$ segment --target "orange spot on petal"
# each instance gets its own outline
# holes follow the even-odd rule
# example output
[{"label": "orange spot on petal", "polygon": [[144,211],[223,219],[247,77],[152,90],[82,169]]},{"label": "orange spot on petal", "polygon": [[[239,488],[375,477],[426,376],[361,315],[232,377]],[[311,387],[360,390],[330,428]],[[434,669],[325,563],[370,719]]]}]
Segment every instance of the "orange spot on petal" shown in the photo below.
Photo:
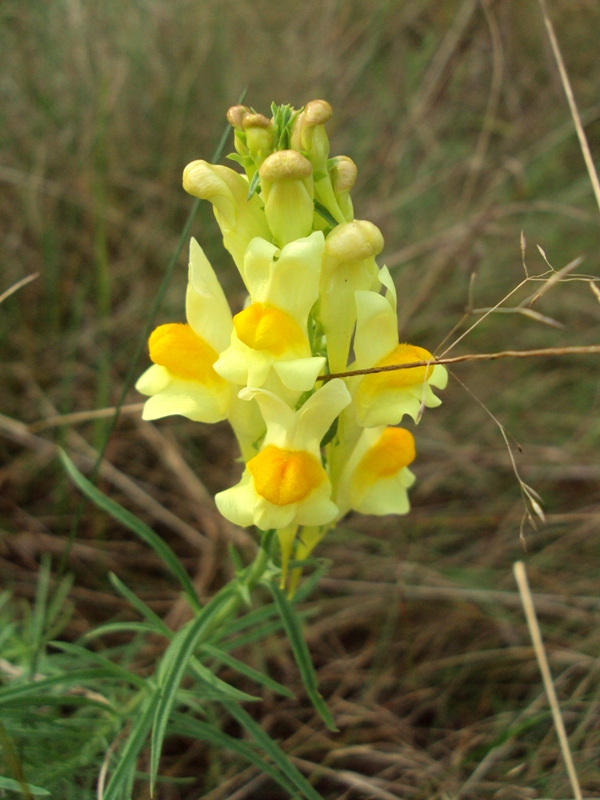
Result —
[{"label": "orange spot on petal", "polygon": [[[373,397],[385,391],[403,389],[422,384],[431,377],[434,365],[432,365],[394,371],[388,371],[379,373],[367,374],[359,385],[358,392],[364,399]],[[386,356],[373,366],[377,367],[388,366],[413,362],[433,360],[432,354],[424,348],[408,344],[399,344]]]},{"label": "orange spot on petal", "polygon": [[274,505],[283,506],[302,501],[327,478],[319,459],[307,452],[282,449],[274,445],[269,445],[247,463],[247,467],[253,478],[256,492]]},{"label": "orange spot on petal", "polygon": [[197,336],[188,324],[173,323],[160,326],[153,331],[149,338],[149,347],[150,357],[153,362],[164,367],[175,377],[185,380],[195,381],[214,387],[219,387],[225,385],[226,381],[214,371],[213,366],[218,357],[217,352],[205,341],[201,337]]},{"label": "orange spot on petal", "polygon": [[233,317],[233,323],[239,339],[249,347],[253,349],[266,351],[275,356],[280,356],[289,353],[297,357],[306,357],[310,355],[310,350],[306,336],[299,324],[289,314],[274,306],[262,303],[253,303],[248,307]]},{"label": "orange spot on petal", "polygon": [[416,455],[414,438],[408,430],[401,428],[388,427],[383,432],[378,441],[364,455],[358,465],[354,474],[354,480],[358,486],[369,486],[381,479],[392,477],[413,461]]}]

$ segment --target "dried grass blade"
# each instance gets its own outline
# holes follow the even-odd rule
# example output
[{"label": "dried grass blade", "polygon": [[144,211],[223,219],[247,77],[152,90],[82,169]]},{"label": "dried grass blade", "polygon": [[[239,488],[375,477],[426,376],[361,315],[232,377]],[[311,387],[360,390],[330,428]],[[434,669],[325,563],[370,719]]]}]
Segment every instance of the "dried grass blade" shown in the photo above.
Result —
[{"label": "dried grass blade", "polygon": [[576,800],[583,800],[578,778],[573,761],[564,724],[543,643],[531,592],[529,587],[524,563],[520,561],[514,564],[514,574],[519,590],[530,634],[535,651],[547,696],[551,707],[553,718],[559,741],[572,789]]}]

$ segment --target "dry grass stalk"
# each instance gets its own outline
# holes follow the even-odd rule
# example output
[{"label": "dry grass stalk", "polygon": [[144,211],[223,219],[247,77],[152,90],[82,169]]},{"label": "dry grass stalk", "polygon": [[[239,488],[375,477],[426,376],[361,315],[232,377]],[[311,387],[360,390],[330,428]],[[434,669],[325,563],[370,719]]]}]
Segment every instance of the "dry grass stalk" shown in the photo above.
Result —
[{"label": "dry grass stalk", "polygon": [[514,564],[514,573],[518,586],[529,630],[542,676],[545,689],[551,708],[554,722],[563,756],[571,784],[576,800],[582,800],[582,795],[578,777],[573,761],[564,724],[543,643],[531,592],[529,587],[524,563],[520,561]]}]

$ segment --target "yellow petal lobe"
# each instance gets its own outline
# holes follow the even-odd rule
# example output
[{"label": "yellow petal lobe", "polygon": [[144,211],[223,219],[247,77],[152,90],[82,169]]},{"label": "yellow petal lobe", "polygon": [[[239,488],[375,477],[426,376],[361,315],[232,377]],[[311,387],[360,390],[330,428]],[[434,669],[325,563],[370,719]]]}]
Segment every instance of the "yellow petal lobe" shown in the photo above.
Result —
[{"label": "yellow petal lobe", "polygon": [[[371,397],[384,391],[402,389],[420,385],[430,378],[433,371],[434,365],[400,370],[369,374],[365,376],[358,389],[359,395]],[[424,348],[408,344],[398,344],[390,353],[373,366],[380,367],[422,361],[434,361],[432,354]]]},{"label": "yellow petal lobe", "polygon": [[233,322],[238,338],[250,348],[265,351],[277,357],[291,352],[300,357],[306,357],[310,355],[310,350],[306,336],[299,324],[290,315],[278,308],[268,304],[255,302],[233,317]]},{"label": "yellow petal lobe", "polygon": [[214,387],[219,387],[225,385],[226,381],[214,371],[213,366],[218,357],[217,352],[205,341],[201,337],[197,336],[188,324],[176,323],[160,325],[150,335],[148,344],[151,359],[154,363],[164,367],[175,377],[185,380],[196,381]]},{"label": "yellow petal lobe", "polygon": [[392,477],[413,461],[416,455],[414,438],[408,430],[402,428],[388,427],[383,432],[376,444],[367,451],[357,466],[353,479],[357,486],[370,486],[380,479]]},{"label": "yellow petal lobe", "polygon": [[247,463],[247,467],[253,478],[256,492],[273,505],[283,506],[303,500],[326,479],[326,474],[319,460],[309,452],[283,449],[273,445],[269,445]]}]

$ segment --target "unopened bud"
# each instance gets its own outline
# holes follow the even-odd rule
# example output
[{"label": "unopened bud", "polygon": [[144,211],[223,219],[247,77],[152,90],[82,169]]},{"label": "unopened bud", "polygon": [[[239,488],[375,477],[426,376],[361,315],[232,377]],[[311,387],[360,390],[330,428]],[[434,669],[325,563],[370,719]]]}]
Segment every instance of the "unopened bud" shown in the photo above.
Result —
[{"label": "unopened bud", "polygon": [[355,291],[369,291],[376,280],[378,270],[375,257],[383,248],[384,241],[381,233],[375,225],[365,220],[358,220],[336,226],[326,239],[321,278],[321,321],[326,334],[330,369],[334,372],[343,371],[347,365],[356,316]]},{"label": "unopened bud", "polygon": [[382,251],[384,244],[384,239],[379,229],[372,223],[366,220],[356,220],[345,224],[337,226],[327,238],[325,245],[325,252],[332,262],[350,262],[363,261],[377,255]]},{"label": "unopened bud", "polygon": [[335,162],[329,171],[330,178],[332,183],[333,190],[339,207],[347,222],[354,220],[354,213],[352,201],[350,195],[350,191],[354,185],[357,175],[357,169],[355,163],[348,156],[339,156],[333,161]]},{"label": "unopened bud", "polygon": [[258,114],[248,113],[243,117],[242,124],[246,137],[247,148],[257,167],[259,167],[272,151],[273,147],[273,128],[270,120],[262,114]]},{"label": "unopened bud", "polygon": [[281,150],[272,154],[264,161],[259,170],[262,196],[265,203],[265,212],[269,226],[276,242],[280,247],[299,238],[305,237],[311,234],[314,209],[313,198],[314,192],[311,163],[295,150]]},{"label": "unopened bud", "polygon": [[336,156],[335,162],[330,170],[330,174],[334,191],[336,195],[349,192],[354,186],[357,176],[357,168],[352,159],[346,156]]},{"label": "unopened bud", "polygon": [[228,167],[210,164],[204,161],[199,160],[191,163],[185,168],[183,175],[183,185],[185,190],[193,196],[210,201],[213,205],[215,216],[223,235],[224,246],[230,252],[244,279],[243,265],[245,249],[252,238],[259,237],[269,240],[270,232],[260,198],[255,194],[248,199],[248,179]]},{"label": "unopened bud", "polygon": [[292,137],[292,147],[299,150],[310,152],[312,148],[312,141],[314,134],[314,128],[318,126],[322,126],[331,119],[333,112],[330,104],[324,100],[314,100],[308,102],[297,118],[294,127]]},{"label": "unopened bud", "polygon": [[227,119],[231,126],[238,130],[243,130],[242,121],[245,116],[251,113],[248,107],[241,105],[236,105],[228,109],[227,114]]}]

